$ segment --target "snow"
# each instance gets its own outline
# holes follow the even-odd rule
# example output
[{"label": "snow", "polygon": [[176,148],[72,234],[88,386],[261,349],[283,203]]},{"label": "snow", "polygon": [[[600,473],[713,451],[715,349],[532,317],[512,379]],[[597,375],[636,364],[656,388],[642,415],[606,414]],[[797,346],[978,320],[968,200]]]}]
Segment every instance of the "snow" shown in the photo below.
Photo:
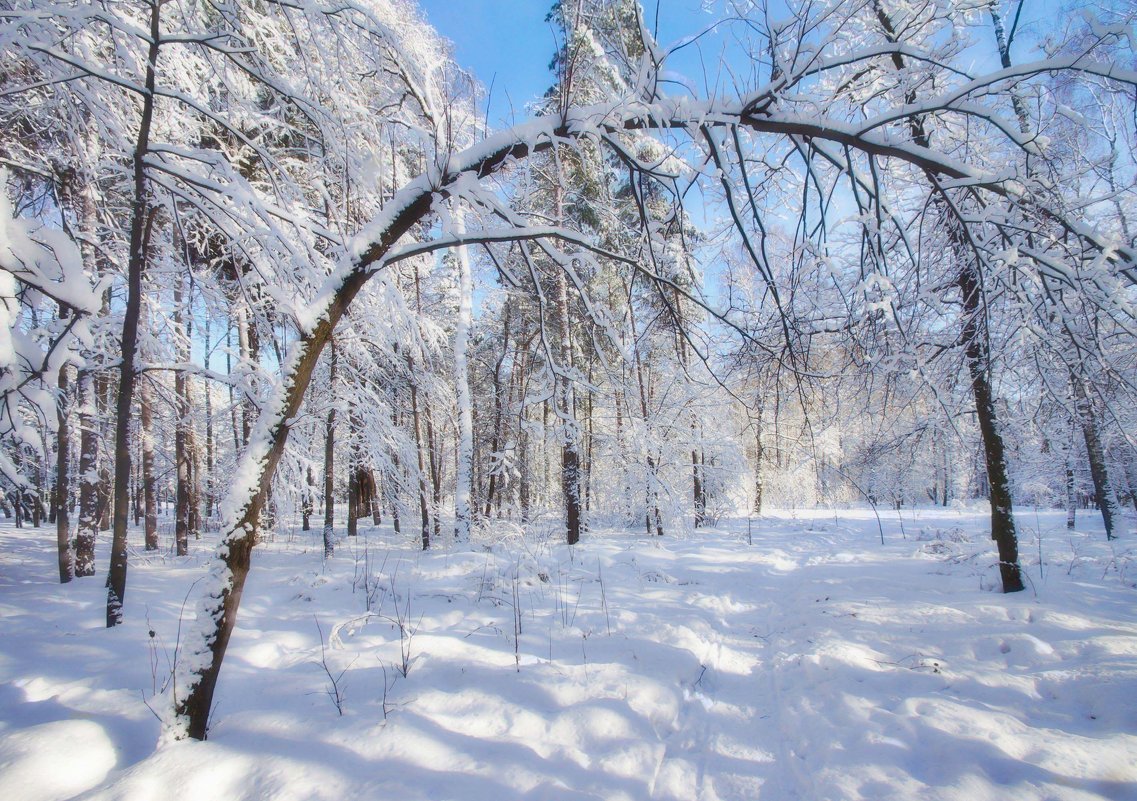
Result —
[{"label": "snow", "polygon": [[[326,798],[499,799],[1137,799],[1137,553],[1130,536],[1106,544],[1097,515],[1082,512],[1077,531],[1067,532],[1062,512],[1017,510],[1030,590],[1002,596],[983,509],[882,511],[885,546],[871,510],[785,511],[752,520],[732,519],[698,533],[652,540],[636,532],[596,530],[571,550],[540,524],[527,536],[489,525],[469,543],[424,553],[383,526],[340,540],[336,558],[323,564],[321,533],[284,528],[258,547],[218,690],[209,741],[168,743],[156,749],[160,697],[177,645],[179,615],[193,617],[183,599],[211,561],[211,537],[192,543],[191,557],[134,552],[125,625],[103,629],[99,579],[54,584],[54,539],[46,529],[0,527],[0,799],[321,799]],[[328,668],[344,698],[341,717],[332,701],[317,622]]]}]

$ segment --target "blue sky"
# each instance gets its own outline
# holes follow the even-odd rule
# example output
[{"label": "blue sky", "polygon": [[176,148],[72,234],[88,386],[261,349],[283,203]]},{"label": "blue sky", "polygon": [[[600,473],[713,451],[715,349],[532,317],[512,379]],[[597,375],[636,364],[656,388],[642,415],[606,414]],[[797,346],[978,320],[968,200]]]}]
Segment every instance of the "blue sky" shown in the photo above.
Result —
[{"label": "blue sky", "polygon": [[454,44],[455,56],[461,66],[474,74],[492,94],[490,98],[490,125],[495,126],[509,121],[512,113],[518,121],[527,118],[526,103],[542,95],[551,82],[548,64],[556,47],[553,32],[544,19],[552,4],[551,0],[419,0],[428,22]]},{"label": "blue sky", "polygon": [[[493,128],[528,118],[526,104],[542,95],[553,79],[547,67],[557,45],[554,33],[545,18],[554,0],[418,0],[428,21],[453,44],[457,62],[476,76],[487,89],[491,88],[489,122]],[[703,5],[718,6],[717,2],[707,3],[703,0],[660,0],[658,41],[665,46],[704,29],[715,18]],[[712,31],[694,47],[687,48],[669,60],[670,66],[701,82],[705,65],[718,65],[718,52],[738,46],[730,42],[732,35],[729,30]],[[1020,38],[1015,48],[1015,57],[1021,61],[1030,55],[1031,29],[1042,21],[1044,25],[1056,23],[1059,0],[1025,0]],[[984,46],[977,57],[994,60],[993,50]],[[656,3],[643,2],[647,13],[654,16]],[[996,63],[983,66],[997,68]]]},{"label": "blue sky", "polygon": [[[457,62],[476,76],[488,90],[492,84],[490,103],[490,126],[510,121],[511,114],[518,120],[527,119],[526,103],[541,96],[553,81],[548,66],[556,47],[554,32],[545,19],[553,0],[419,0],[428,22],[453,43]],[[703,0],[665,0],[660,5],[660,43],[669,43],[680,36],[699,31],[713,19],[702,8]]]}]

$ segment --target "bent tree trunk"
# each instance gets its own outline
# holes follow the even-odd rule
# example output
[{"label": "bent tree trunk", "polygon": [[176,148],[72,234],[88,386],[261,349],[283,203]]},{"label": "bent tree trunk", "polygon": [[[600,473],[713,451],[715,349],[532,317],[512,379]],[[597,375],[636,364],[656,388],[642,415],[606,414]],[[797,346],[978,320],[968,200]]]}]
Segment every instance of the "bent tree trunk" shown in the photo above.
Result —
[{"label": "bent tree trunk", "polygon": [[[350,270],[340,276],[316,325],[300,333],[282,367],[282,379],[258,420],[249,444],[243,453],[233,489],[223,505],[224,534],[216,552],[209,581],[198,604],[196,624],[187,635],[185,657],[176,667],[179,696],[175,701],[174,737],[206,738],[208,720],[220,668],[234,627],[262,511],[288,437],[289,423],[299,411],[321,353],[330,340],[335,327],[364,284],[376,271],[372,268],[411,227],[429,212],[433,193],[426,183],[410,185],[387,204],[395,210],[383,224],[380,235],[368,246]],[[479,166],[477,173],[485,175],[494,171],[517,148],[505,148]],[[453,183],[459,175],[451,174],[447,183]]]},{"label": "bent tree trunk", "polygon": [[[973,179],[973,185],[1006,195],[1000,186],[928,150],[902,146],[828,126],[825,120],[816,122],[771,117],[768,112],[776,90],[770,87],[735,104],[714,107],[714,114],[698,114],[699,120],[672,110],[652,111],[639,107],[569,109],[555,128],[547,118],[525,123],[480,143],[470,151],[451,155],[447,168],[414,179],[389,200],[380,214],[348,248],[354,260],[328,278],[328,286],[318,294],[324,304],[314,323],[302,327],[282,365],[281,378],[258,419],[255,432],[242,455],[232,490],[222,508],[224,527],[208,583],[202,589],[196,623],[185,636],[183,657],[177,666],[174,735],[204,739],[217,678],[235,623],[262,509],[288,437],[289,425],[298,413],[318,360],[336,325],[368,279],[380,269],[396,242],[429,213],[434,198],[453,194],[460,180],[484,178],[498,171],[504,163],[550,149],[554,143],[598,133],[606,137],[619,130],[664,129],[693,130],[698,124],[737,125],[773,135],[812,136],[869,153],[890,156],[939,177]],[[985,371],[979,371],[979,382],[988,395],[981,417],[994,423]],[[1004,565],[1017,574],[1017,561],[1004,559]]]}]

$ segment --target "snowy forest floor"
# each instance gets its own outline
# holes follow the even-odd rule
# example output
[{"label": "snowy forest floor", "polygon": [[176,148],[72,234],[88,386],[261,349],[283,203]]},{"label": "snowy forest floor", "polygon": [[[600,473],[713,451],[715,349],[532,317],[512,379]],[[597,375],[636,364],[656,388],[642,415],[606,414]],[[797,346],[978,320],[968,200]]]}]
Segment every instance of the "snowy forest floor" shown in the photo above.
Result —
[{"label": "snowy forest floor", "polygon": [[125,625],[104,630],[102,578],[55,584],[54,530],[0,527],[0,800],[61,799],[567,799],[1137,799],[1137,544],[1130,515],[1122,539],[1106,544],[1097,514],[1080,512],[1078,530],[1067,532],[1062,513],[1019,510],[1017,517],[1030,588],[1014,596],[1001,595],[983,510],[922,509],[883,513],[885,546],[871,510],[784,512],[754,520],[750,545],[745,518],[677,538],[650,539],[636,532],[595,531],[571,551],[546,533],[484,535],[468,546],[423,553],[383,525],[340,540],[335,558],[322,565],[319,532],[286,531],[257,548],[237,628],[224,665],[209,740],[156,747],[160,726],[152,711],[175,656],[179,613],[212,548],[208,537],[193,543],[190,558],[132,551]]}]

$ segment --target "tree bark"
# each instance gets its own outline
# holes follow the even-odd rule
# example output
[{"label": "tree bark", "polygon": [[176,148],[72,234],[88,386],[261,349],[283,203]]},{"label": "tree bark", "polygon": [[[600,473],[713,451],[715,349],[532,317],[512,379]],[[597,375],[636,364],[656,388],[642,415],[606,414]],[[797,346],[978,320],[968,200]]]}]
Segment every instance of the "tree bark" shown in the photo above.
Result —
[{"label": "tree bark", "polygon": [[238,420],[238,407],[235,396],[232,356],[232,332],[233,322],[230,318],[227,322],[225,335],[226,345],[225,351],[228,399],[229,403],[230,419],[233,441],[234,453],[240,453],[243,445]]},{"label": "tree bark", "polygon": [[302,522],[302,531],[310,531],[311,516],[314,510],[315,482],[314,473],[310,464],[306,470],[306,486],[303,497],[301,506]]},{"label": "tree bark", "polygon": [[153,389],[148,378],[143,377],[140,382],[139,389],[141,456],[141,478],[143,501],[144,535],[145,551],[159,550],[159,540],[157,528],[158,511],[157,507],[153,423]]},{"label": "tree bark", "polygon": [[[189,437],[190,400],[188,376],[184,370],[177,369],[174,376],[175,390],[175,458],[176,480],[175,521],[175,546],[177,556],[188,556],[188,544],[191,510],[191,459]],[[186,329],[188,316],[183,309],[183,276],[175,277],[173,297],[173,322],[176,359],[180,364],[188,362],[190,357],[189,338],[190,332]]]},{"label": "tree bark", "polygon": [[334,461],[336,412],[335,397],[335,388],[337,368],[337,353],[333,339],[329,348],[329,389],[331,400],[326,422],[324,458],[324,515],[323,538],[325,559],[333,558],[335,545],[334,532]]},{"label": "tree bark", "polygon": [[186,428],[186,445],[188,453],[188,463],[190,475],[188,485],[188,533],[196,540],[201,540],[202,520],[201,512],[202,506],[202,460],[196,431],[194,427],[192,416],[192,377],[187,375],[186,405],[188,410]]},{"label": "tree bark", "polygon": [[374,471],[369,469],[368,472],[369,484],[371,495],[371,510],[373,525],[379,527],[382,523],[382,503],[378,484],[376,480]]},{"label": "tree bark", "polygon": [[[251,313],[244,301],[240,301],[236,312],[239,353],[242,365],[245,370],[251,371],[256,360],[255,350],[256,332],[255,325],[251,319]],[[255,414],[255,405],[250,393],[250,389],[246,387],[242,393],[240,434],[241,446],[248,444],[253,418]],[[252,380],[251,374],[246,380],[248,382]]]},{"label": "tree bark", "polygon": [[[215,503],[214,492],[214,435],[212,401],[212,386],[208,377],[203,380],[204,409],[205,421],[205,445],[206,467],[204,491],[204,502],[205,516],[207,520],[213,516]],[[207,372],[211,369],[210,363],[211,353],[211,316],[206,312],[205,319],[204,342],[204,366]]]},{"label": "tree bark", "polygon": [[[74,576],[79,577],[93,576],[95,572],[95,544],[99,528],[99,442],[98,433],[99,419],[97,415],[99,402],[94,374],[89,366],[77,370],[75,401],[79,432],[79,459],[78,470],[79,510],[74,547]],[[83,235],[80,246],[84,264],[92,274],[101,274],[98,254],[93,244],[97,222],[97,209],[92,182],[86,181],[84,186],[80,187],[77,198],[80,225]]]},{"label": "tree bark", "polygon": [[127,530],[129,519],[129,484],[131,465],[129,430],[136,375],[136,360],[143,274],[146,265],[148,232],[153,222],[149,204],[145,162],[153,116],[156,67],[161,43],[160,20],[160,4],[156,2],[151,5],[150,30],[142,111],[133,159],[133,189],[126,300],[121,338],[122,356],[119,373],[119,388],[116,411],[114,504],[111,559],[107,582],[106,626],[113,627],[122,622],[127,576]]},{"label": "tree bark", "polygon": [[346,532],[349,537],[358,536],[358,520],[360,506],[359,502],[360,488],[358,480],[358,455],[356,447],[356,443],[359,433],[357,428],[358,422],[354,415],[349,415],[349,440],[347,518]]},{"label": "tree bark", "polygon": [[693,449],[691,453],[692,475],[692,489],[694,512],[694,528],[700,528],[705,524],[706,516],[706,497],[702,477],[702,466],[700,462],[700,455],[698,449]]},{"label": "tree bark", "polygon": [[757,413],[754,425],[755,438],[754,485],[754,500],[752,510],[754,514],[761,515],[763,510],[763,491],[764,487],[763,468],[765,453],[762,437],[762,408],[760,402],[757,406]]},{"label": "tree bark", "polygon": [[[595,396],[591,389],[585,395],[585,403],[583,435],[584,445],[582,478],[583,510],[586,516],[591,512],[593,464],[595,436]],[[587,378],[589,387],[595,387],[595,351],[590,348],[588,359],[588,371]]]},{"label": "tree bark", "polygon": [[1095,500],[1103,519],[1107,541],[1115,538],[1114,524],[1120,517],[1120,511],[1108,472],[1105,453],[1099,434],[1096,415],[1082,379],[1072,373],[1071,377],[1077,414],[1082,431],[1095,492]]},{"label": "tree bark", "polygon": [[431,512],[433,536],[437,541],[441,536],[441,525],[440,516],[442,502],[441,498],[442,488],[442,458],[441,445],[436,438],[433,423],[433,415],[429,404],[424,402],[425,410],[423,416],[425,424],[426,440],[426,451],[428,459],[428,475],[430,480],[431,496]]},{"label": "tree bark", "polygon": [[509,343],[509,305],[507,301],[504,311],[502,350],[495,364],[493,375],[494,413],[490,446],[488,474],[483,515],[486,519],[490,517],[497,487],[497,477],[503,468],[501,457],[503,420],[505,402],[502,396],[502,373],[503,365],[508,353]]},{"label": "tree bark", "polygon": [[[472,490],[474,458],[473,445],[473,416],[468,361],[469,332],[472,322],[472,302],[473,284],[467,248],[460,245],[457,249],[457,259],[459,270],[459,311],[455,334],[454,364],[455,380],[458,408],[458,444],[455,471],[455,540],[460,543],[469,542],[473,520]],[[457,201],[454,205],[454,232],[462,236],[465,232],[464,211]],[[507,337],[503,350],[509,346]]]},{"label": "tree bark", "polygon": [[74,573],[74,565],[72,551],[70,544],[70,505],[69,462],[70,458],[69,383],[69,365],[65,363],[59,368],[58,379],[59,400],[56,407],[57,425],[57,453],[55,498],[55,520],[57,535],[58,564],[60,583],[67,583],[72,580]]},{"label": "tree bark", "polygon": [[398,477],[401,467],[399,458],[397,454],[393,456],[392,473],[384,482],[383,489],[390,505],[393,532],[396,536],[401,534],[400,498]]},{"label": "tree bark", "polygon": [[970,374],[978,421],[982,437],[990,496],[992,537],[998,548],[1000,573],[1004,592],[1009,593],[1025,590],[1019,564],[1017,537],[1012,509],[1012,501],[1003,440],[998,428],[993,395],[989,377],[990,353],[989,339],[982,323],[983,306],[979,278],[971,261],[966,261],[959,272],[958,284],[962,294],[965,317],[961,337]]},{"label": "tree bark", "polygon": [[95,545],[99,529],[99,462],[97,404],[94,375],[87,368],[79,370],[77,379],[78,389],[77,395],[80,435],[79,483],[79,516],[77,526],[75,552],[75,575],[81,578],[95,575]]},{"label": "tree bark", "polygon": [[[31,516],[33,527],[39,528],[41,524],[43,515],[43,505],[44,489],[43,470],[44,462],[41,461],[35,465],[34,474],[34,485],[29,494],[30,505],[31,509]],[[46,441],[46,436],[41,438]]]},{"label": "tree bark", "polygon": [[522,523],[527,524],[531,518],[531,497],[532,463],[530,435],[526,425],[526,417],[528,408],[525,403],[524,383],[520,395],[520,406],[518,410],[517,427],[518,471],[518,501]]},{"label": "tree bark", "polygon": [[428,498],[428,478],[424,453],[424,445],[422,440],[420,415],[416,382],[414,375],[414,359],[408,355],[408,368],[411,378],[409,387],[412,411],[412,424],[416,448],[418,473],[418,491],[421,525],[421,545],[423,550],[430,549],[431,527]]},{"label": "tree bark", "polygon": [[[568,297],[568,279],[563,267],[555,264],[556,278],[555,305],[559,330],[559,363],[554,373],[554,389],[559,436],[561,441],[561,483],[566,539],[569,546],[579,542],[582,530],[580,436],[580,427],[576,416],[574,384],[570,376],[573,364],[572,321]],[[563,186],[559,170],[555,190],[555,211],[557,224],[563,224],[565,218]]]},{"label": "tree bark", "polygon": [[1074,466],[1074,433],[1075,423],[1071,417],[1065,452],[1065,497],[1067,514],[1066,521],[1066,528],[1072,531],[1075,527],[1076,521],[1076,488]]}]

